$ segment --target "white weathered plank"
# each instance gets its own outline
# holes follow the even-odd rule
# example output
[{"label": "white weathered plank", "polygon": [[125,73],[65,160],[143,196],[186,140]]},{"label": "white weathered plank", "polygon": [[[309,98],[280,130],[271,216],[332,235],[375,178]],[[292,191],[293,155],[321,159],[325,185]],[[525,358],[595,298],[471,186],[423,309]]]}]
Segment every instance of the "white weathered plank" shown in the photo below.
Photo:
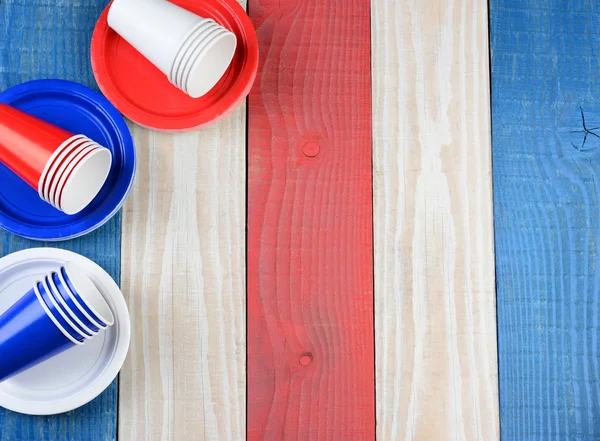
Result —
[{"label": "white weathered plank", "polygon": [[481,0],[373,0],[373,27],[374,191],[377,400],[378,440],[498,440],[499,435],[491,166],[487,1]]},{"label": "white weathered plank", "polygon": [[124,209],[122,244],[122,286],[128,302],[132,319],[132,342],[129,355],[120,377],[119,440],[238,441],[245,438],[246,410],[245,332],[246,328],[245,249],[246,122],[245,105],[221,123],[203,130],[182,134],[161,134],[136,126],[133,130],[138,156],[136,183]]}]

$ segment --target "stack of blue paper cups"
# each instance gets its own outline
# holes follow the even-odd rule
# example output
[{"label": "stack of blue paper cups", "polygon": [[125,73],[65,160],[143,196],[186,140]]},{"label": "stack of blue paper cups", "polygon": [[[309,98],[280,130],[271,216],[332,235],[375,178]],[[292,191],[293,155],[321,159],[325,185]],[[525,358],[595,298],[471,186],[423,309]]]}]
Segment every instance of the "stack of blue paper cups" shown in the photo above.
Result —
[{"label": "stack of blue paper cups", "polygon": [[70,262],[33,284],[33,288],[0,317],[0,382],[7,379],[77,345],[84,345],[85,341],[93,338],[104,329],[114,324],[114,316],[104,297],[82,269]]}]

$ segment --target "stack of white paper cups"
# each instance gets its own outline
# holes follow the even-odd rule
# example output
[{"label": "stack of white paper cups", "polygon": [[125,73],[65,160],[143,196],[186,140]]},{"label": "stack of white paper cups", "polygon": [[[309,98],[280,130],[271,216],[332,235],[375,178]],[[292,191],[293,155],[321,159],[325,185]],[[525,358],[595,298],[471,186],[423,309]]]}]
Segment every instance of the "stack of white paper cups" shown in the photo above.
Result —
[{"label": "stack of white paper cups", "polygon": [[200,17],[165,0],[114,0],[108,15],[108,24],[114,30],[168,77],[170,82],[193,98],[203,96],[215,86],[225,73],[234,56],[237,42],[236,35],[212,20]]}]

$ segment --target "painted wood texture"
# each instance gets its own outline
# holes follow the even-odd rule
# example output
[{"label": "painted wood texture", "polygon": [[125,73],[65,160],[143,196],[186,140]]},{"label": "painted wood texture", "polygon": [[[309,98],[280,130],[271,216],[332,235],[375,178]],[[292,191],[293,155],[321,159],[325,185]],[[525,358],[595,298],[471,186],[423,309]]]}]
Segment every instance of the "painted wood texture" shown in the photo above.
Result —
[{"label": "painted wood texture", "polygon": [[377,439],[382,440],[499,440],[499,435],[490,136],[490,110],[487,3],[479,0],[400,0],[373,0],[373,62],[374,208],[377,383]]},{"label": "painted wood texture", "polygon": [[499,345],[500,403],[503,441],[548,440],[590,441],[600,439],[600,267],[598,256],[600,251],[600,155],[600,60],[597,47],[600,40],[600,2],[581,0],[491,0],[491,15],[493,148]]},{"label": "painted wood texture", "polygon": [[132,319],[132,342],[128,359],[122,371],[119,401],[119,439],[141,441],[167,440],[238,441],[244,439],[246,423],[245,350],[245,176],[246,114],[243,106],[222,123],[204,130],[181,134],[161,134],[135,126],[133,130],[138,154],[138,177],[124,210],[122,246],[122,278]]},{"label": "painted wood texture", "polygon": [[[36,0],[0,0],[0,91],[28,80],[47,78],[61,78],[79,82],[91,87],[95,87],[89,60],[89,43],[95,22],[105,5],[106,1],[86,0],[64,0],[60,2],[51,2]],[[100,397],[83,407],[67,414],[49,417],[35,417],[16,414],[0,408],[0,441],[108,441],[116,439],[117,405],[118,386],[116,380]],[[47,243],[25,240],[4,232],[0,232],[0,255],[3,256],[15,251],[32,247],[49,246],[69,249],[88,257],[103,267],[118,283],[120,275],[120,243],[121,215],[119,214],[99,230],[76,240],[58,243]]]},{"label": "painted wood texture", "polygon": [[373,306],[370,57],[370,3],[364,0],[338,1],[327,0],[289,1],[250,0],[248,9],[257,30],[262,57],[256,83],[249,100],[248,191],[248,441],[327,440],[373,440],[375,436]]}]

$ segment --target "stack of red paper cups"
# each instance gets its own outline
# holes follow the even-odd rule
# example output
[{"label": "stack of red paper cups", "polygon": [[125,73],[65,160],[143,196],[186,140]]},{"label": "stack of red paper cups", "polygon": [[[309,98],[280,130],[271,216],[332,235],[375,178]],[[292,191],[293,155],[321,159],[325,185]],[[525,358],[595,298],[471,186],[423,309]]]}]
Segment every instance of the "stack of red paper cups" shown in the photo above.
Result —
[{"label": "stack of red paper cups", "polygon": [[0,104],[0,161],[36,190],[42,199],[66,214],[76,214],[88,206],[99,192],[107,179],[111,167],[112,155],[109,150],[83,135],[76,135],[62,129],[5,104]]}]

